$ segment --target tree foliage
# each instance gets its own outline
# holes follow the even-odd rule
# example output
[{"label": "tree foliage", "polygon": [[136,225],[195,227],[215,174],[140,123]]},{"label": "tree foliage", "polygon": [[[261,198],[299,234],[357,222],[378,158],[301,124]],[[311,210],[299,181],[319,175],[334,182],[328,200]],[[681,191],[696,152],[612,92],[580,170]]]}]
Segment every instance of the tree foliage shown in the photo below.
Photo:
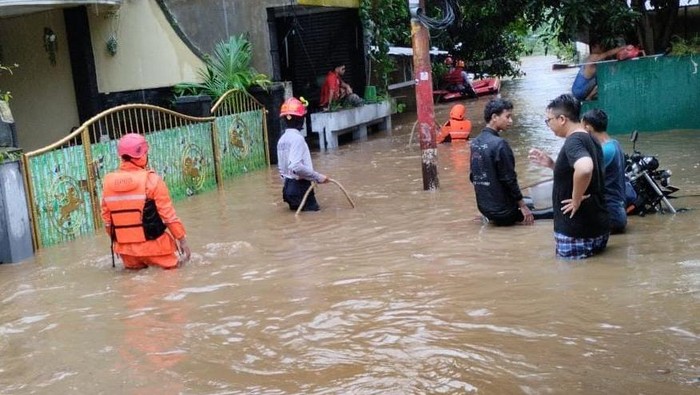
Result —
[{"label": "tree foliage", "polygon": [[664,51],[668,48],[671,43],[673,32],[673,28],[678,17],[679,5],[679,0],[653,0],[649,1],[651,9],[647,9],[645,0],[630,0],[631,8],[640,15],[639,21],[637,27],[637,39],[639,43],[643,45],[647,53],[656,53]]},{"label": "tree foliage", "polygon": [[[5,72],[10,73],[8,74],[13,74],[13,69],[20,67],[16,63],[12,65],[5,65],[0,62],[0,75],[1,75]],[[0,100],[8,102],[12,97],[11,92],[0,89]]]},{"label": "tree foliage", "polygon": [[[649,55],[663,51],[669,46],[679,7],[680,0],[459,0],[455,23],[443,31],[431,31],[431,45],[448,51],[454,56],[465,60],[472,72],[514,76],[519,74],[517,59],[524,53],[526,35],[532,31],[541,31],[540,38],[545,45],[552,46],[556,43],[562,46],[570,45],[572,41],[600,42],[606,46],[618,45],[623,42],[641,45]],[[391,44],[406,44],[410,39],[407,0],[361,0],[362,17],[372,34],[372,43],[379,48],[378,54],[372,54],[374,62],[385,62],[382,53]],[[438,18],[445,0],[426,0],[427,15]]]},{"label": "tree foliage", "polygon": [[545,40],[555,40],[562,44],[573,41],[592,42],[600,42],[607,46],[611,46],[622,40],[629,41],[634,35],[638,14],[629,7],[626,0],[570,0],[565,2],[549,0],[544,0],[537,2],[531,2],[526,6],[525,19],[535,28],[542,26],[546,27]]},{"label": "tree foliage", "polygon": [[371,48],[369,54],[369,61],[370,75],[377,85],[379,95],[386,94],[390,74],[395,68],[395,63],[388,54],[390,45],[410,45],[410,34],[408,4],[406,0],[362,0],[360,4],[360,13]]},{"label": "tree foliage", "polygon": [[[471,72],[492,74],[504,76],[508,75],[515,76],[519,75],[518,60],[520,56],[524,51],[524,38],[527,31],[522,14],[512,11],[518,9],[517,4],[520,0],[472,0],[468,1],[460,1],[455,23],[444,32],[431,32],[435,45],[442,49],[448,50],[454,57],[465,60]],[[433,0],[431,4],[440,2]]]},{"label": "tree foliage", "polygon": [[525,20],[535,29],[542,26],[547,26],[547,33],[542,37],[546,40],[554,39],[561,43],[572,41],[581,41],[585,42],[598,41],[609,47],[623,41],[639,45],[649,54],[664,52],[671,43],[680,5],[680,0],[538,0],[524,2],[524,10]]}]

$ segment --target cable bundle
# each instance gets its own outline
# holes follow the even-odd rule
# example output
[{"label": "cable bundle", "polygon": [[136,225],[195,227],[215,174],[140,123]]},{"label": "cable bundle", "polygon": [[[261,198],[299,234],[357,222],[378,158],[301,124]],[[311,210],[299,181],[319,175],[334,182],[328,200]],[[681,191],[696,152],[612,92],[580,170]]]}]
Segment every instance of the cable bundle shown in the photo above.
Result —
[{"label": "cable bundle", "polygon": [[456,0],[444,0],[442,9],[443,11],[443,16],[442,20],[436,20],[428,17],[424,14],[424,10],[419,9],[415,18],[425,26],[432,30],[443,30],[450,26],[454,22],[455,18],[455,8],[457,7]]}]

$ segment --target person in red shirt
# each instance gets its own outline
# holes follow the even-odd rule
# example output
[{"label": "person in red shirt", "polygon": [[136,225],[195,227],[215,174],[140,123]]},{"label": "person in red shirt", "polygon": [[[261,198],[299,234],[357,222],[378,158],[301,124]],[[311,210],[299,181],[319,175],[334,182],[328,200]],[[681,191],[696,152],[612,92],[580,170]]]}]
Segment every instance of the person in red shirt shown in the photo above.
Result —
[{"label": "person in red shirt", "polygon": [[359,106],[363,104],[363,99],[354,93],[350,85],[343,81],[342,77],[345,73],[347,67],[343,64],[338,64],[330,71],[328,73],[321,90],[319,105],[324,111],[329,109],[333,103],[340,103],[342,106],[348,104],[354,106]]}]

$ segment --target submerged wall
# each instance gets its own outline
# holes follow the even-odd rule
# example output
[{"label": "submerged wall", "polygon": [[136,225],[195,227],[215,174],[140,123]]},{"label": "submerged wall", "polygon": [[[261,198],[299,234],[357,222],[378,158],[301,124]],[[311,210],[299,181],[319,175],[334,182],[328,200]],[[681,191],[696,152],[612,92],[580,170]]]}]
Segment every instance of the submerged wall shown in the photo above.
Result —
[{"label": "submerged wall", "polygon": [[677,129],[700,129],[700,54],[695,55],[649,57],[632,60],[599,64],[597,69],[599,92],[597,100],[584,102],[583,111],[593,108],[601,108],[609,114],[608,131],[613,134],[629,132],[633,130],[644,131],[657,131]]}]

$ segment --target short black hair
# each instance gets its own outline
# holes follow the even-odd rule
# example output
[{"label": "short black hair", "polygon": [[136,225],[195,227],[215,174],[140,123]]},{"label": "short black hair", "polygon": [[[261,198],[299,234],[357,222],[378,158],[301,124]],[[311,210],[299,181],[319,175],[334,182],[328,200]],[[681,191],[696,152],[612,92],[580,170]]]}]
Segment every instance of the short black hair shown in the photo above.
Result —
[{"label": "short black hair", "polygon": [[598,109],[592,109],[583,114],[581,121],[593,127],[596,132],[606,132],[608,123],[608,117],[604,110]]},{"label": "short black hair", "polygon": [[301,130],[304,124],[304,119],[306,118],[293,115],[287,115],[289,116],[284,116],[283,118],[286,128],[291,128],[299,130]]},{"label": "short black hair", "polygon": [[549,110],[551,110],[559,115],[563,115],[573,122],[580,122],[580,115],[581,105],[579,101],[571,94],[562,94],[556,98],[551,101],[546,108]]},{"label": "short black hair", "polygon": [[484,109],[484,119],[486,123],[490,122],[493,115],[500,115],[506,110],[512,110],[513,106],[512,102],[508,100],[500,98],[495,98],[488,101]]}]

